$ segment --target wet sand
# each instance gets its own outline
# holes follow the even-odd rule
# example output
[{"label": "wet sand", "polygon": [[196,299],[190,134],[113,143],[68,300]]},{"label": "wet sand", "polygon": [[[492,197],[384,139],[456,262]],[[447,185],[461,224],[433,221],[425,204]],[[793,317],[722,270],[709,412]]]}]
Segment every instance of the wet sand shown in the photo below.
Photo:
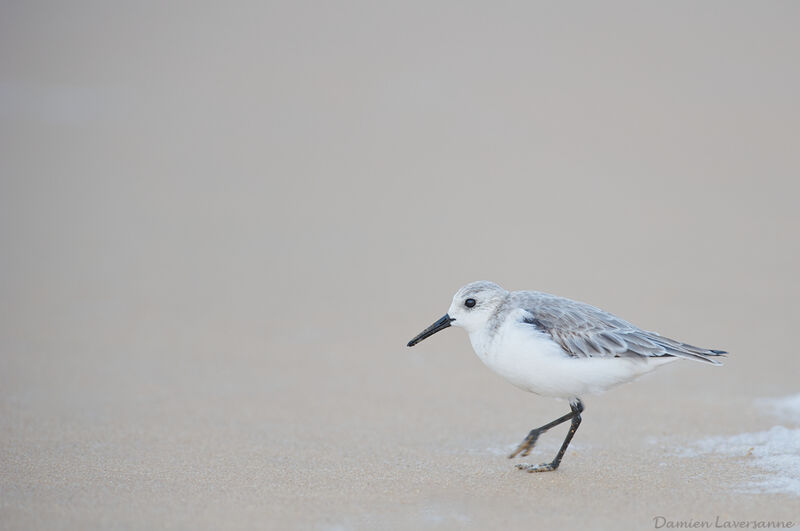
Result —
[{"label": "wet sand", "polygon": [[[523,12],[476,6],[279,6],[257,9],[12,6],[0,20],[0,246],[0,527],[7,529],[270,529],[544,528],[651,529],[657,521],[800,520],[800,498],[790,493],[748,491],[756,470],[747,456],[679,454],[700,439],[798,425],[767,413],[758,399],[797,394],[800,366],[792,338],[798,318],[798,121],[797,8],[788,3],[683,5],[567,10],[531,6]],[[538,289],[592,303],[666,336],[732,353],[721,368],[682,360],[599,397],[587,397],[583,422],[558,472],[534,475],[520,472],[506,456],[529,430],[567,412],[565,403],[520,392],[480,364],[462,330],[448,330],[409,350],[404,343],[445,312],[458,286],[476,279],[491,279],[510,289]],[[563,426],[544,436],[531,461],[550,460],[564,436]]]}]

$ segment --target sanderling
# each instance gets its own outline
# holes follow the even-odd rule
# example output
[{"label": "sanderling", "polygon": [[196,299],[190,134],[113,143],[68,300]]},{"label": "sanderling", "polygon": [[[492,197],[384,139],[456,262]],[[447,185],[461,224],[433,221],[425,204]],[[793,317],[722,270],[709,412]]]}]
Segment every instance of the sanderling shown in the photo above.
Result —
[{"label": "sanderling", "polygon": [[409,342],[409,347],[452,325],[464,328],[477,355],[488,367],[521,389],[544,396],[569,399],[571,412],[530,432],[509,457],[528,456],[542,433],[571,419],[571,427],[560,449],[552,462],[538,465],[519,464],[517,468],[531,472],[551,471],[557,469],[569,444],[581,421],[581,413],[584,408],[580,396],[600,392],[619,384],[627,382],[668,362],[683,358],[719,365],[712,357],[723,355],[725,351],[700,348],[664,337],[656,333],[643,330],[605,311],[584,303],[536,291],[509,292],[493,282],[479,281],[465,285],[456,293],[447,313]]}]

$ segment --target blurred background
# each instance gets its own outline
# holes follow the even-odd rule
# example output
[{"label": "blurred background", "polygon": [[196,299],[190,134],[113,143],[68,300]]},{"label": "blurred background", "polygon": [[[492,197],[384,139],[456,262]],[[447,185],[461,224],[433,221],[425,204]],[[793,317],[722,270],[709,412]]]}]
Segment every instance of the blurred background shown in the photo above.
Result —
[{"label": "blurred background", "polygon": [[[679,462],[656,471],[644,439],[651,433],[694,437],[770,427],[752,404],[755,399],[798,393],[798,364],[792,333],[798,318],[800,122],[800,5],[793,2],[547,3],[415,2],[118,3],[9,2],[0,5],[0,521],[3,527],[286,527],[524,526],[529,521],[641,528],[672,507],[674,517],[782,515],[780,494],[752,499],[732,493],[699,500]],[[477,279],[494,280],[508,289],[535,289],[584,300],[667,336],[733,353],[723,369],[676,363],[639,382],[587,402],[585,422],[557,477],[517,475],[503,454],[532,428],[562,414],[565,404],[521,393],[482,367],[461,330],[447,331],[409,351],[404,343],[445,312],[457,287]],[[744,473],[725,463],[701,471],[722,489]],[[637,474],[625,474],[613,444],[624,445]],[[580,511],[569,510],[576,496],[588,501]],[[639,476],[666,482],[657,489]]]}]

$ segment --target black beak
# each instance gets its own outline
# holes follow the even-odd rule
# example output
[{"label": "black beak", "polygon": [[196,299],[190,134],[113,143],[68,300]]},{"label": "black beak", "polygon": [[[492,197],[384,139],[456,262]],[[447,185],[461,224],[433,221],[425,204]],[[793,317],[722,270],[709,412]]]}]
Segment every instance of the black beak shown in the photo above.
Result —
[{"label": "black beak", "polygon": [[446,328],[451,326],[451,322],[455,320],[446,313],[443,317],[424,330],[418,335],[408,342],[407,346],[411,347],[415,345],[430,336]]}]

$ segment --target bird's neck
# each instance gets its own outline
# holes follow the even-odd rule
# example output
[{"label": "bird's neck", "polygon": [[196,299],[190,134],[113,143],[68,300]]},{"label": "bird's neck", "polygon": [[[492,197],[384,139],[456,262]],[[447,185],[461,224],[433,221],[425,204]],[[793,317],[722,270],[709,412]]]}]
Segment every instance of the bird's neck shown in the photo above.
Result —
[{"label": "bird's neck", "polygon": [[469,338],[472,346],[478,357],[485,361],[490,357],[491,348],[495,334],[491,334],[484,328],[469,332]]}]

